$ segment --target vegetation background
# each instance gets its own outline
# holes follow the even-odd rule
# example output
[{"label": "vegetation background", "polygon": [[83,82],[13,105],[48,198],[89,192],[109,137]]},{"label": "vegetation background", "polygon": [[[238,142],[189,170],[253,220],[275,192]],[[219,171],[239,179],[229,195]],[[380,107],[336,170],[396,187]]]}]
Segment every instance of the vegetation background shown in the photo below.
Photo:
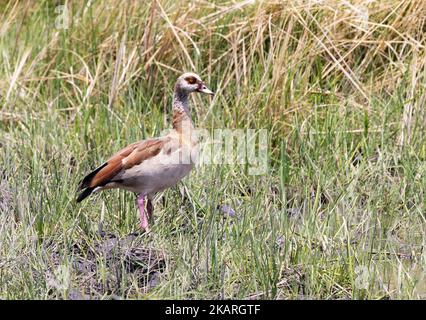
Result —
[{"label": "vegetation background", "polygon": [[[225,0],[81,1],[0,1],[0,299],[208,298],[295,299],[426,299],[425,206],[426,197],[425,88],[426,69],[425,24],[426,2],[421,0],[285,1]],[[156,197],[156,223],[150,234],[139,234],[134,194],[109,190],[78,205],[74,202],[76,186],[86,172],[128,143],[156,135],[169,126],[172,89],[177,76],[184,71],[196,71],[217,94],[212,98],[193,96],[193,119],[200,128],[267,129],[269,169],[266,175],[250,176],[244,166],[201,166],[179,185]],[[229,205],[235,212],[234,218],[217,207]]]}]

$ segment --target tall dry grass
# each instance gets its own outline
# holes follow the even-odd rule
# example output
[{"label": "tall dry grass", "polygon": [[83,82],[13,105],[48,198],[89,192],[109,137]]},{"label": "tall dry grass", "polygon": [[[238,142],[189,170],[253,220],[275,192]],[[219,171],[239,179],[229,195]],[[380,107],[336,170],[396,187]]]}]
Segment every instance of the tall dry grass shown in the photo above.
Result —
[{"label": "tall dry grass", "polygon": [[[3,6],[0,34],[2,46],[2,78],[0,88],[4,100],[1,119],[20,118],[17,101],[37,99],[44,91],[61,89],[56,98],[61,105],[72,113],[89,104],[107,101],[111,112],[123,105],[128,91],[142,88],[143,93],[159,104],[165,95],[151,96],[154,87],[169,87],[177,75],[185,70],[197,71],[217,88],[217,99],[223,104],[225,114],[232,117],[234,126],[267,126],[279,136],[286,134],[290,118],[297,113],[308,117],[316,103],[346,105],[348,98],[353,106],[371,113],[371,97],[381,99],[398,94],[398,88],[407,88],[402,97],[405,111],[401,120],[400,144],[409,143],[417,117],[423,119],[425,54],[425,1],[417,1],[220,1],[212,3],[208,1],[110,1],[101,2],[71,1],[66,3],[69,8],[68,29],[59,29],[54,26],[65,22],[53,9],[61,2],[45,1],[35,3],[31,1],[6,2]],[[37,24],[37,19],[47,19],[48,23]]]}]

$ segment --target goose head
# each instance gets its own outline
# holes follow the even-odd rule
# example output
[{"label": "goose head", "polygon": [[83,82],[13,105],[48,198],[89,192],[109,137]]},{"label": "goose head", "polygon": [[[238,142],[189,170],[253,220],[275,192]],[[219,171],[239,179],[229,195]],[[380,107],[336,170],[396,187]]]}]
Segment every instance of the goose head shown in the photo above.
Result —
[{"label": "goose head", "polygon": [[207,88],[207,87],[203,81],[201,80],[200,76],[196,74],[191,72],[188,72],[183,74],[178,78],[175,86],[175,90],[178,91],[184,92],[188,94],[194,92],[198,92],[211,95],[214,95],[214,92]]}]

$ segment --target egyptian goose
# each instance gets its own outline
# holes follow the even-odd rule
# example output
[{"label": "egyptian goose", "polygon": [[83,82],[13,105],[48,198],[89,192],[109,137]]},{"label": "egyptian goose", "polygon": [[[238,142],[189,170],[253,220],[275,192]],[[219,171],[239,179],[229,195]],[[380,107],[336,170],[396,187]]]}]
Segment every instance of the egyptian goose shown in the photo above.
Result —
[{"label": "egyptian goose", "polygon": [[[131,144],[118,152],[100,166],[84,177],[77,190],[82,192],[77,196],[77,202],[80,202],[93,193],[106,189],[118,188],[134,192],[138,195],[137,202],[140,212],[140,223],[143,230],[149,231],[149,221],[153,221],[153,198],[156,193],[174,185],[189,173],[194,166],[194,159],[197,155],[197,139],[190,115],[188,97],[191,92],[198,92],[213,95],[212,91],[208,89],[198,75],[193,73],[185,73],[178,78],[174,88],[173,105],[173,128],[170,133],[162,137],[147,139]],[[145,198],[147,198],[146,210],[148,214],[145,213]]]}]

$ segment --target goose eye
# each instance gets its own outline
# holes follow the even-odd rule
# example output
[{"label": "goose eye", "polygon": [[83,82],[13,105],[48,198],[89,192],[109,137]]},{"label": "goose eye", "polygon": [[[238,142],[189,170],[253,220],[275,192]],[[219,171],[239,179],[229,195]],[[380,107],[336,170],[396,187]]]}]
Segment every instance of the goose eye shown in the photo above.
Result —
[{"label": "goose eye", "polygon": [[188,77],[184,79],[190,84],[195,84],[196,83],[196,79],[193,77]]}]

